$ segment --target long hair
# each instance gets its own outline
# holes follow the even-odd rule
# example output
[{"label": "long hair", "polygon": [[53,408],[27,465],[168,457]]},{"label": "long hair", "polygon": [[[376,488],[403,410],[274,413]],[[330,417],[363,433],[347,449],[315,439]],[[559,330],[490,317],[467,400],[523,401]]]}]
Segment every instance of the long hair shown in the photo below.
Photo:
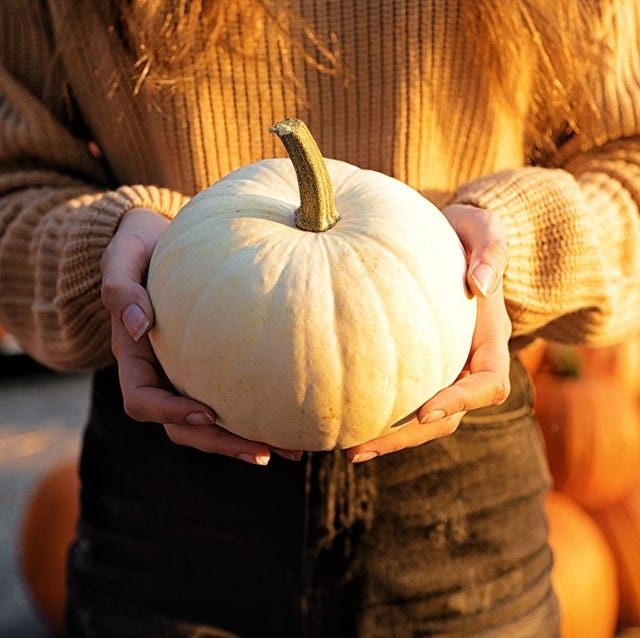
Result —
[{"label": "long hair", "polygon": [[257,44],[263,30],[269,29],[283,45],[296,48],[306,63],[325,73],[338,74],[340,67],[339,54],[332,34],[322,39],[294,11],[287,0],[134,0],[117,0],[114,5],[119,6],[118,19],[124,26],[129,45],[136,56],[135,69],[138,87],[144,82],[166,86],[194,77],[211,62],[211,57],[221,50],[232,51],[248,57],[257,55]]},{"label": "long hair", "polygon": [[[490,94],[499,95],[512,107],[514,113],[521,113],[526,119],[529,142],[528,154],[534,160],[554,151],[560,142],[580,130],[579,120],[595,115],[596,108],[593,92],[595,74],[604,72],[601,63],[607,57],[603,55],[615,18],[615,10],[608,15],[600,13],[602,3],[596,0],[513,0],[507,3],[501,0],[460,0],[464,6],[468,28],[475,38],[481,38],[488,43],[486,59],[482,61],[484,77],[491,87]],[[521,84],[526,85],[531,80],[533,91],[526,94],[528,100],[525,111],[519,101]]]},{"label": "long hair", "polygon": [[[435,3],[457,2],[464,33],[482,42],[483,59],[477,63],[488,85],[487,95],[502,96],[536,131],[534,147],[529,152],[544,154],[563,136],[579,129],[577,113],[593,106],[589,92],[592,85],[591,75],[600,71],[597,62],[608,29],[616,16],[599,15],[601,2],[594,0],[431,0]],[[114,19],[118,22],[135,60],[134,72],[138,89],[145,82],[155,86],[168,86],[198,75],[221,49],[249,56],[257,55],[259,37],[268,28],[284,46],[295,47],[307,63],[325,73],[348,76],[349,70],[342,65],[339,41],[331,34],[318,34],[297,12],[298,0],[113,0]],[[518,101],[522,95],[521,86],[527,73],[535,73],[533,100],[524,107]],[[563,122],[564,131],[551,128],[550,122]]]}]

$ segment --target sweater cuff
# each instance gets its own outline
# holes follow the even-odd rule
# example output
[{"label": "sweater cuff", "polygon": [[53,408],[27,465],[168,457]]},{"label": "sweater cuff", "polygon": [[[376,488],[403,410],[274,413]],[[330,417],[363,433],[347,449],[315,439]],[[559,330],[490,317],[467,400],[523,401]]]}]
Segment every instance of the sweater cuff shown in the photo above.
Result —
[{"label": "sweater cuff", "polygon": [[[66,333],[63,342],[75,344],[71,360],[66,360],[61,353],[55,356],[56,366],[63,369],[101,367],[113,363],[110,347],[110,323],[108,314],[100,299],[101,278],[100,263],[103,252],[113,236],[122,217],[130,210],[137,207],[147,207],[169,218],[173,218],[189,198],[173,190],[151,186],[124,186],[114,190],[82,196],[70,204],[72,208],[78,206],[84,211],[73,227],[64,249],[57,284],[58,291],[56,305],[64,317],[60,322]],[[49,355],[45,359],[53,358]]]},{"label": "sweater cuff", "polygon": [[601,251],[594,238],[593,221],[587,213],[583,195],[574,177],[564,170],[533,167],[506,170],[473,180],[461,186],[453,196],[450,203],[467,204],[489,210],[500,216],[507,228],[507,240],[509,248],[509,262],[504,281],[505,300],[513,325],[513,337],[519,337],[543,332],[547,338],[565,341],[575,337],[577,331],[586,334],[592,333],[602,318],[588,312],[574,315],[571,327],[556,319],[577,312],[593,304],[595,291],[604,289]]},{"label": "sweater cuff", "polygon": [[189,197],[171,189],[152,186],[134,185],[132,186],[122,186],[114,190],[103,193],[98,199],[93,202],[92,207],[109,217],[120,219],[125,213],[134,208],[142,207],[151,209],[172,220],[182,207],[189,201]]}]

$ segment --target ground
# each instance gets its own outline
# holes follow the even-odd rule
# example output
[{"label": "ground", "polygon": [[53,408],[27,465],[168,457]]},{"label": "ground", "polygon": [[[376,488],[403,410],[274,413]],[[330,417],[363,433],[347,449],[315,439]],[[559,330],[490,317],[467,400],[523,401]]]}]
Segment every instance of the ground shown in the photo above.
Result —
[{"label": "ground", "polygon": [[82,428],[87,417],[90,376],[85,374],[66,375],[43,370],[21,355],[8,356],[2,355],[0,359],[0,638],[49,638],[48,631],[33,609],[20,578],[17,549],[17,537],[23,509],[30,492],[41,474],[53,465],[77,455]]}]

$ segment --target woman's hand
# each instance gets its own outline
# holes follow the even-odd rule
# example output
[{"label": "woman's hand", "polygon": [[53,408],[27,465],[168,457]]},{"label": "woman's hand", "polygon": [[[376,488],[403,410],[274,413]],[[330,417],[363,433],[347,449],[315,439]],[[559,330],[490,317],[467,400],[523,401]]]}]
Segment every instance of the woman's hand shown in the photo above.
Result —
[{"label": "woman's hand", "polygon": [[[256,465],[267,465],[271,452],[268,446],[241,438],[215,425],[216,416],[212,410],[204,404],[177,394],[164,374],[153,352],[147,334],[153,323],[153,309],[146,290],[143,286],[152,252],[160,236],[168,224],[168,219],[150,209],[136,208],[125,214],[101,261],[102,277],[102,301],[111,314],[112,350],[118,363],[119,376],[126,414],[139,421],[162,423],[169,437],[174,443],[237,458]],[[297,459],[300,453],[272,450],[288,458]]]},{"label": "woman's hand", "polygon": [[467,278],[470,290],[477,296],[478,312],[468,362],[456,382],[431,397],[417,412],[415,418],[397,431],[349,449],[346,454],[352,462],[363,462],[380,455],[415,446],[453,433],[467,411],[504,402],[510,393],[508,343],[511,333],[511,323],[506,311],[502,290],[502,278],[508,262],[506,235],[501,220],[488,211],[470,206],[454,205],[444,209],[443,213],[456,231],[466,249],[469,264]]}]

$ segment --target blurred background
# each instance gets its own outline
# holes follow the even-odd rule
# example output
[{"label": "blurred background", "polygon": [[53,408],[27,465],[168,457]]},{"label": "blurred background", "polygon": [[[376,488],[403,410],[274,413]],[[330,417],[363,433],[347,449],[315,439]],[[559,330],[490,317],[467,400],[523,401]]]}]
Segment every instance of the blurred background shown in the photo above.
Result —
[{"label": "blurred background", "polygon": [[90,376],[85,374],[61,374],[46,370],[25,356],[9,336],[4,334],[0,336],[0,638],[49,638],[51,634],[40,613],[36,611],[30,594],[23,582],[20,555],[20,535],[27,505],[40,481],[60,465],[76,459],[83,425],[87,416]]}]

